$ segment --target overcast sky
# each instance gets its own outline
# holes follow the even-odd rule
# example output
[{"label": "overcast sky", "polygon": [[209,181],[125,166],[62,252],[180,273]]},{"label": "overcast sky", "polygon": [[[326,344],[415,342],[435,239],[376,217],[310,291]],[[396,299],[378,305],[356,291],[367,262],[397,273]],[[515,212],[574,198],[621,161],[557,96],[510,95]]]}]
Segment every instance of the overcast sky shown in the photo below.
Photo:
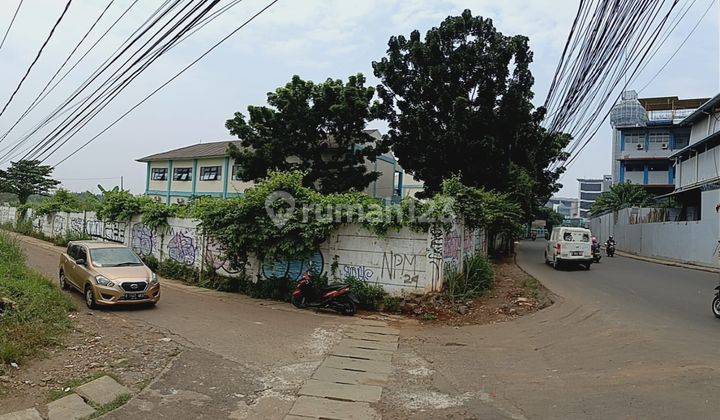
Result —
[{"label": "overcast sky", "polygon": [[[467,7],[476,15],[493,18],[498,29],[507,35],[526,34],[535,54],[534,72],[536,105],[542,104],[579,0],[434,0],[282,0],[195,67],[79,153],[56,168],[55,174],[68,189],[97,191],[97,183],[112,187],[124,175],[125,187],[139,194],[144,191],[145,169],[135,158],[204,141],[231,139],[223,123],[237,111],[245,111],[248,104],[264,104],[266,93],[287,82],[295,73],[306,79],[343,78],[362,71],[374,86],[371,63],[384,55],[388,37],[418,29],[424,32],[449,15],[458,15]],[[246,0],[158,61],[114,101],[106,110],[47,162],[53,164],[79,146],[257,10],[270,0]],[[686,45],[648,88],[641,92],[641,97],[676,95],[682,98],[712,96],[720,92],[718,9],[716,4]],[[25,0],[5,45],[0,51],[0,102],[4,105],[65,5],[66,0]],[[66,17],[11,106],[0,119],[0,132],[4,132],[33,100],[109,0],[74,0]],[[65,98],[160,4],[160,0],[140,0],[134,8],[92,53],[0,146],[16,140]],[[599,177],[610,172],[610,128],[607,122],[563,180],[562,196],[577,196],[577,177]],[[696,6],[638,82],[637,89],[647,81],[679,45],[712,0],[697,0]],[[116,0],[89,39],[93,42],[132,1]],[[18,0],[1,0],[0,5],[0,33],[4,33]]]}]

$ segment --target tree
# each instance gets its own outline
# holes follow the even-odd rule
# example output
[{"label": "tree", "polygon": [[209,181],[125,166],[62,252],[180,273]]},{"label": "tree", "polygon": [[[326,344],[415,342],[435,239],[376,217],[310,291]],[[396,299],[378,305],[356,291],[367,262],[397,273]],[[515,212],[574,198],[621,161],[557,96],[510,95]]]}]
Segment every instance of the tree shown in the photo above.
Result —
[{"label": "tree", "polygon": [[549,133],[540,125],[545,115],[545,109],[532,106],[534,80],[529,68],[533,56],[525,36],[505,36],[495,29],[491,20],[473,16],[468,9],[459,16],[446,18],[439,27],[430,29],[423,40],[417,30],[411,33],[409,39],[402,36],[391,36],[388,45],[387,56],[373,63],[374,73],[383,82],[377,88],[379,99],[376,112],[390,123],[388,136],[394,152],[403,168],[424,182],[427,196],[439,192],[443,179],[457,173],[465,185],[501,192],[507,192],[520,203],[527,218],[560,187],[557,180],[564,169],[547,170],[550,163],[568,158],[563,149],[571,139],[568,135]]},{"label": "tree", "polygon": [[348,78],[347,82],[329,79],[319,85],[295,75],[289,83],[267,94],[268,106],[248,106],[249,120],[242,113],[235,113],[234,118],[226,122],[226,127],[241,140],[241,147],[230,146],[229,153],[240,166],[239,177],[247,181],[257,181],[267,177],[270,171],[304,171],[303,185],[328,193],[363,189],[378,177],[378,173],[367,170],[366,160],[373,161],[378,155],[388,150],[383,141],[378,142],[363,130],[371,119],[371,103],[375,90],[371,87],[365,87],[365,78],[361,73]]},{"label": "tree", "polygon": [[591,207],[589,211],[591,215],[596,215],[608,212],[614,212],[624,208],[637,206],[642,207],[652,204],[652,196],[646,191],[642,185],[626,182],[617,184],[611,186],[609,191],[601,193]]},{"label": "tree", "polygon": [[553,227],[561,226],[565,218],[563,215],[548,207],[542,206],[536,210],[535,219],[540,220],[546,220],[546,230],[551,231]]},{"label": "tree", "polygon": [[47,195],[55,187],[61,183],[49,177],[53,171],[53,167],[46,165],[41,165],[40,160],[21,160],[16,162],[12,162],[7,170],[0,170],[0,191],[12,193],[17,195],[20,204],[26,204],[29,197],[34,194],[41,195]]}]

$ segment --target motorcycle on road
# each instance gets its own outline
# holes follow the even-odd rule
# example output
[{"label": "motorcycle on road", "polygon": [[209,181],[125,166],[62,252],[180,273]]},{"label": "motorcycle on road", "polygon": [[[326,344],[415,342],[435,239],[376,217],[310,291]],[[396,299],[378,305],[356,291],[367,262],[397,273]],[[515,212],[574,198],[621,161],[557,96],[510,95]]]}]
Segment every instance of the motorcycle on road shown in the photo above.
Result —
[{"label": "motorcycle on road", "polygon": [[599,263],[600,259],[601,259],[600,244],[598,243],[593,243],[591,246],[591,251],[594,263]]},{"label": "motorcycle on road", "polygon": [[613,242],[608,242],[606,245],[606,253],[608,257],[614,257],[615,249],[615,243]]}]

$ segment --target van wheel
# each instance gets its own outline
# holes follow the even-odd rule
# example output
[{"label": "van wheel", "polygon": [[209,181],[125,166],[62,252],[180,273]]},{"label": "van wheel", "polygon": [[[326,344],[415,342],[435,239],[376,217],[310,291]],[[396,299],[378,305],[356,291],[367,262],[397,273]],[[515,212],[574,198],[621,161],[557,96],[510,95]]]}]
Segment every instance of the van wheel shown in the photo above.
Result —
[{"label": "van wheel", "polygon": [[69,288],[63,271],[60,271],[59,276],[59,285],[62,290],[66,290]]},{"label": "van wheel", "polygon": [[85,289],[84,296],[85,294],[85,300],[86,306],[90,309],[95,309],[97,306],[94,295],[92,291],[92,289],[88,284]]},{"label": "van wheel", "polygon": [[552,262],[552,266],[555,270],[559,270],[561,268],[561,264],[559,260],[556,257]]}]

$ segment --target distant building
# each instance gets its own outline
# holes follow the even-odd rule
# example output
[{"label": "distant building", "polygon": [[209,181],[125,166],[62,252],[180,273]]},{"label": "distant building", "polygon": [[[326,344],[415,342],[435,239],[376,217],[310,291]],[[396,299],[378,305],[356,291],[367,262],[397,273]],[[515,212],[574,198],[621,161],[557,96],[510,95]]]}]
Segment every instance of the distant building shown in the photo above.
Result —
[{"label": "distant building", "polygon": [[[218,142],[201,143],[143,157],[137,160],[147,164],[146,183],[145,194],[157,200],[169,203],[183,203],[193,196],[209,196],[226,198],[242,195],[245,190],[253,186],[253,182],[242,181],[238,176],[239,167],[227,153],[228,145],[233,143],[239,146],[240,141],[222,141]],[[380,176],[367,187],[364,192],[387,203],[398,202],[404,197],[422,189],[422,183],[408,176],[410,192],[404,192],[404,172],[392,154],[387,153],[377,157],[374,162],[366,161],[367,170],[379,172]],[[379,130],[367,130],[365,131],[378,140],[380,136]]]},{"label": "distant building", "polygon": [[552,209],[556,212],[562,215],[567,219],[576,218],[580,216],[579,207],[579,201],[577,198],[555,197],[551,197],[545,206]]},{"label": "distant building", "polygon": [[631,182],[645,186],[647,190],[655,195],[667,193],[674,189],[674,174],[672,155],[689,145],[690,137],[690,127],[682,121],[709,99],[705,98],[680,99],[676,96],[638,99],[636,91],[627,91],[622,93],[622,100],[612,108],[610,119],[613,129],[612,178],[615,183]]},{"label": "distant building", "polygon": [[602,192],[608,191],[612,183],[612,176],[608,175],[604,175],[603,178],[595,179],[583,179],[581,178],[577,179],[579,186],[579,218],[586,218],[590,215],[588,213],[593,204]]}]

